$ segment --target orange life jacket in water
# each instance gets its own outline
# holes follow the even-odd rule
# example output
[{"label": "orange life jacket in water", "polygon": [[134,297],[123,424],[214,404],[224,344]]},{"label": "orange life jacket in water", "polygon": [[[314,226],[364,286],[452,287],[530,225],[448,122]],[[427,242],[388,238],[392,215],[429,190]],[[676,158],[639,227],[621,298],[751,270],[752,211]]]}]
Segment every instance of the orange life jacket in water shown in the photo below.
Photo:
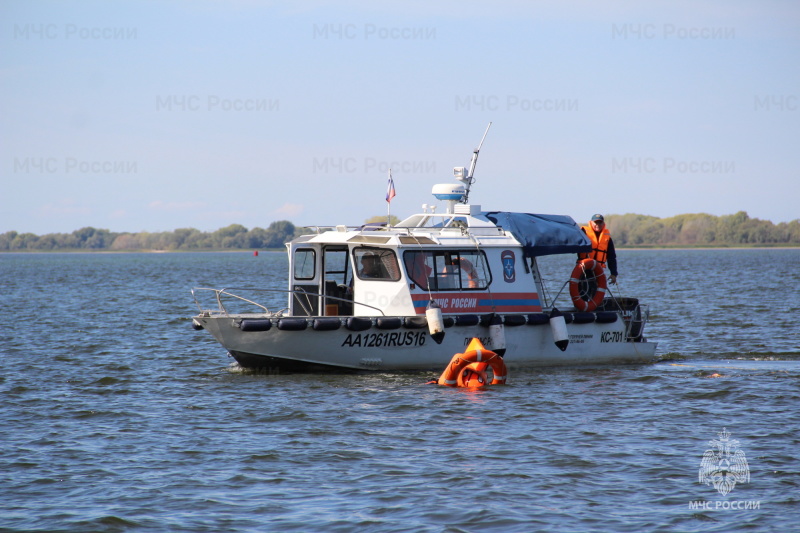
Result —
[{"label": "orange life jacket in water", "polygon": [[606,265],[609,242],[611,239],[610,233],[605,226],[598,236],[591,227],[592,226],[587,225],[581,227],[592,242],[592,253],[580,253],[578,258],[583,259],[590,258],[601,263],[605,267]]}]

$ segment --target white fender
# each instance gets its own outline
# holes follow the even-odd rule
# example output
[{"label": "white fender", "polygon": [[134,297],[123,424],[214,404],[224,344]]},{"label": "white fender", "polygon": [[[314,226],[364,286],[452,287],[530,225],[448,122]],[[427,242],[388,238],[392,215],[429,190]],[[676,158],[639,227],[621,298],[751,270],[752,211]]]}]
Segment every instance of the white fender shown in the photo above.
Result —
[{"label": "white fender", "polygon": [[426,309],[426,317],[430,334],[433,339],[437,344],[441,344],[442,341],[445,335],[441,307],[433,300],[430,301]]},{"label": "white fender", "polygon": [[550,321],[549,321],[555,344],[561,351],[565,351],[569,343],[569,337],[564,316],[557,308],[553,308],[550,315]]},{"label": "white fender", "polygon": [[489,322],[490,350],[493,351],[502,357],[506,350],[506,341],[504,331],[504,326],[501,317],[497,315],[493,315]]}]

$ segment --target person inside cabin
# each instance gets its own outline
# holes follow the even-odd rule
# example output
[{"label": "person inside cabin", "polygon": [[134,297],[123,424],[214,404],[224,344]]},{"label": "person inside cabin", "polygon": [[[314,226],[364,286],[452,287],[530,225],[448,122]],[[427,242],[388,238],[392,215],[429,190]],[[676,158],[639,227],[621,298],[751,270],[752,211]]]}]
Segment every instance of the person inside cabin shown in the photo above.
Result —
[{"label": "person inside cabin", "polygon": [[362,256],[361,259],[361,268],[359,274],[360,278],[381,278],[380,271],[379,259],[377,255],[369,253]]},{"label": "person inside cabin", "polygon": [[458,273],[461,277],[462,287],[474,288],[478,288],[478,277],[477,272],[473,264],[468,260],[460,256],[451,256],[449,258],[449,264],[456,267]]},{"label": "person inside cabin", "polygon": [[444,259],[444,266],[440,283],[440,288],[477,288],[478,284],[477,272],[471,262],[456,253],[450,253],[446,252]]},{"label": "person inside cabin", "polygon": [[608,268],[610,273],[609,284],[615,284],[618,275],[616,255],[613,241],[609,231],[605,225],[604,216],[601,214],[594,214],[586,227],[582,225],[581,230],[588,236],[592,243],[592,252],[578,254],[578,261],[589,258],[599,262],[604,268]]},{"label": "person inside cabin", "polygon": [[452,289],[456,288],[457,270],[457,266],[450,252],[445,252],[444,257],[443,266],[440,273],[437,276],[437,284],[439,289]]}]

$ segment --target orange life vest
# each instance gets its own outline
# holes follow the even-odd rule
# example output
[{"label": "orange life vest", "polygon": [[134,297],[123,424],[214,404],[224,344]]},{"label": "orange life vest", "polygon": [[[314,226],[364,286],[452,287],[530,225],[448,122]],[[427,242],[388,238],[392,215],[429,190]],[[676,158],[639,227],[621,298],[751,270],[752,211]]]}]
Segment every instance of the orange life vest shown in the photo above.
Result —
[{"label": "orange life vest", "polygon": [[582,228],[592,242],[592,253],[580,253],[578,258],[583,259],[589,258],[599,262],[605,267],[606,265],[608,249],[608,244],[611,238],[610,233],[605,226],[598,237],[595,232],[588,224],[587,226],[582,226]]}]

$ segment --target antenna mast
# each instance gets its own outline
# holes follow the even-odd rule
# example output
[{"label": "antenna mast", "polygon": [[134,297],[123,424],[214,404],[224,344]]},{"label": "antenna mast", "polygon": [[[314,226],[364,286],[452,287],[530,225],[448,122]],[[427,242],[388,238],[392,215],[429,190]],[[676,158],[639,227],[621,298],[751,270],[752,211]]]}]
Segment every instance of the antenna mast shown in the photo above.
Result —
[{"label": "antenna mast", "polygon": [[465,189],[466,191],[460,203],[466,204],[468,203],[468,199],[471,186],[475,181],[473,177],[474,172],[477,162],[479,152],[493,122],[489,122],[485,132],[477,148],[473,152],[472,158],[467,176],[459,179],[465,183]]}]

